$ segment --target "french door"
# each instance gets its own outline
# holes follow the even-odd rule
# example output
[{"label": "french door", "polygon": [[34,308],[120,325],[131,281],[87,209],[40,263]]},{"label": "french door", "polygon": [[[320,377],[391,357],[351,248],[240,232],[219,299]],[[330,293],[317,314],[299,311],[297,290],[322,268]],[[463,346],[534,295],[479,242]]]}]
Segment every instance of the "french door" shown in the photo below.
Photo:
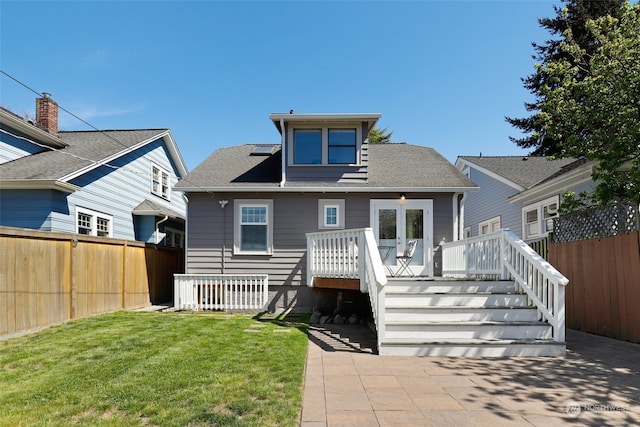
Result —
[{"label": "french door", "polygon": [[429,199],[422,199],[418,200],[371,200],[371,223],[385,267],[390,275],[397,274],[399,267],[396,259],[396,255],[402,255],[409,240],[417,240],[417,246],[409,268],[418,276],[433,276],[432,250],[433,246],[433,201]]}]

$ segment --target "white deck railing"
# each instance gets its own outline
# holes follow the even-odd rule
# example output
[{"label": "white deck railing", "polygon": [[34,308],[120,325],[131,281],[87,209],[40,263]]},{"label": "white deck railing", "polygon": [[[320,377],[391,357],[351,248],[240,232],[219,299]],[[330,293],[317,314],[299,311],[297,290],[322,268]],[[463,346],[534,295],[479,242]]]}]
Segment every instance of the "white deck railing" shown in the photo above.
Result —
[{"label": "white deck railing", "polygon": [[518,291],[525,293],[530,305],[535,305],[538,311],[539,319],[549,323],[552,327],[554,341],[565,342],[565,286],[569,283],[566,278],[511,231],[501,230],[484,236],[442,244],[443,276],[461,278],[498,278],[515,280]]},{"label": "white deck railing", "polygon": [[314,277],[360,279],[360,290],[369,294],[378,340],[378,347],[385,334],[385,287],[387,280],[384,268],[372,228],[357,229],[311,233],[307,233],[307,284],[312,287]]},{"label": "white deck railing", "polygon": [[232,275],[226,274],[222,275],[192,274],[174,274],[174,305],[175,309],[199,310],[266,310],[268,302],[268,275]]}]

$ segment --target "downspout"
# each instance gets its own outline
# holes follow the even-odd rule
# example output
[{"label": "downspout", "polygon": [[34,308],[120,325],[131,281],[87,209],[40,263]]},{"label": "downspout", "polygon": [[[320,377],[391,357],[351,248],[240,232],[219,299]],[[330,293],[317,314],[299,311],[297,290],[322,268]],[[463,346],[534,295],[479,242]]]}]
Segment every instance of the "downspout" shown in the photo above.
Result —
[{"label": "downspout", "polygon": [[464,235],[464,223],[465,225],[464,216],[464,211],[465,211],[464,207],[468,192],[464,192],[463,195],[462,199],[460,200],[460,204],[459,225],[459,239],[461,240],[465,238]]},{"label": "downspout", "polygon": [[163,219],[155,223],[155,244],[159,244],[159,226],[162,222],[163,223],[169,219],[168,215],[165,215]]},{"label": "downspout", "polygon": [[286,153],[285,149],[286,145],[286,135],[284,119],[282,117],[280,120],[280,126],[282,138],[281,139],[281,175],[282,179],[279,185],[280,187],[284,187],[286,180]]}]

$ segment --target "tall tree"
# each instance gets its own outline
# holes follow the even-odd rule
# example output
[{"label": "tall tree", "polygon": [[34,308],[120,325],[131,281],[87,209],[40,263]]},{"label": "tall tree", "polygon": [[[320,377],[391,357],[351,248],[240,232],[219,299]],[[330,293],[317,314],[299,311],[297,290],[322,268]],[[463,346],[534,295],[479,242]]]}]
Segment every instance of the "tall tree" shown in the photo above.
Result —
[{"label": "tall tree", "polygon": [[[538,20],[539,24],[557,38],[551,38],[542,44],[532,43],[535,53],[532,58],[540,64],[545,64],[561,60],[571,61],[572,57],[560,47],[564,41],[563,34],[570,30],[574,41],[590,55],[593,51],[597,44],[592,35],[586,28],[587,21],[609,15],[617,17],[625,0],[562,0],[567,5],[563,8],[554,5],[556,16],[552,18],[542,18]],[[509,138],[520,147],[532,149],[531,155],[552,155],[559,152],[559,141],[547,134],[535,119],[536,112],[540,110],[540,106],[546,99],[545,91],[557,85],[546,72],[544,68],[538,67],[534,73],[521,79],[525,88],[534,95],[534,102],[525,102],[525,109],[532,114],[521,118],[505,117],[506,121],[522,132],[525,136]],[[575,79],[581,79],[588,70],[581,70],[575,75]]]},{"label": "tall tree", "polygon": [[388,131],[387,128],[382,129],[374,128],[369,132],[368,137],[369,143],[377,144],[382,143],[387,143],[391,142],[391,137],[394,131]]},{"label": "tall tree", "polygon": [[588,49],[580,45],[569,28],[564,34],[565,40],[558,46],[565,56],[538,66],[549,84],[542,88],[543,99],[539,104],[539,110],[533,118],[536,128],[542,130],[532,133],[534,138],[550,138],[559,142],[560,157],[586,157],[596,161],[597,166],[593,176],[598,183],[595,194],[598,202],[603,203],[615,198],[630,198],[640,202],[640,4],[624,3],[617,17],[607,16],[586,23],[586,30],[594,42]]}]

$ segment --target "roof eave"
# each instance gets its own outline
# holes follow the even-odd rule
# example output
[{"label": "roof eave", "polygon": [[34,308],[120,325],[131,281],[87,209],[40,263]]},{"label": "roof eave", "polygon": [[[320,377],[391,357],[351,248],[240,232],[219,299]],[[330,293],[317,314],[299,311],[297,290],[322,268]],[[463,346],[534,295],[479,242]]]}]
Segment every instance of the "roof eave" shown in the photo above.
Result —
[{"label": "roof eave", "polygon": [[548,181],[542,183],[514,195],[507,199],[509,203],[526,202],[530,200],[539,198],[550,193],[565,190],[573,186],[592,180],[592,175],[594,163],[589,162],[573,170]]},{"label": "roof eave", "polygon": [[47,146],[54,148],[64,148],[68,146],[68,144],[64,143],[59,137],[39,128],[38,127],[11,113],[0,108],[0,120],[5,124],[18,130],[28,136],[37,140]]},{"label": "roof eave", "polygon": [[353,193],[380,192],[429,193],[450,193],[470,191],[477,191],[480,187],[378,187],[359,186],[355,187],[336,187],[292,186],[280,187],[276,182],[268,186],[217,186],[208,187],[204,186],[194,187],[179,187],[175,189],[186,192],[285,192],[311,192],[316,193],[320,192],[329,193]]},{"label": "roof eave", "polygon": [[135,210],[131,213],[134,215],[143,216],[167,216],[172,219],[185,220],[185,217],[176,213],[166,210],[142,209],[140,210]]},{"label": "roof eave", "polygon": [[309,123],[310,122],[325,122],[329,123],[334,122],[367,122],[369,130],[373,128],[382,115],[379,113],[315,113],[311,114],[281,113],[269,113],[269,118],[274,124],[280,133],[282,133],[282,129],[280,129],[280,121],[289,122]]},{"label": "roof eave", "polygon": [[58,180],[40,180],[10,179],[8,180],[0,180],[0,189],[14,189],[25,190],[48,189],[58,190],[67,193],[72,193],[81,190],[81,187]]}]

